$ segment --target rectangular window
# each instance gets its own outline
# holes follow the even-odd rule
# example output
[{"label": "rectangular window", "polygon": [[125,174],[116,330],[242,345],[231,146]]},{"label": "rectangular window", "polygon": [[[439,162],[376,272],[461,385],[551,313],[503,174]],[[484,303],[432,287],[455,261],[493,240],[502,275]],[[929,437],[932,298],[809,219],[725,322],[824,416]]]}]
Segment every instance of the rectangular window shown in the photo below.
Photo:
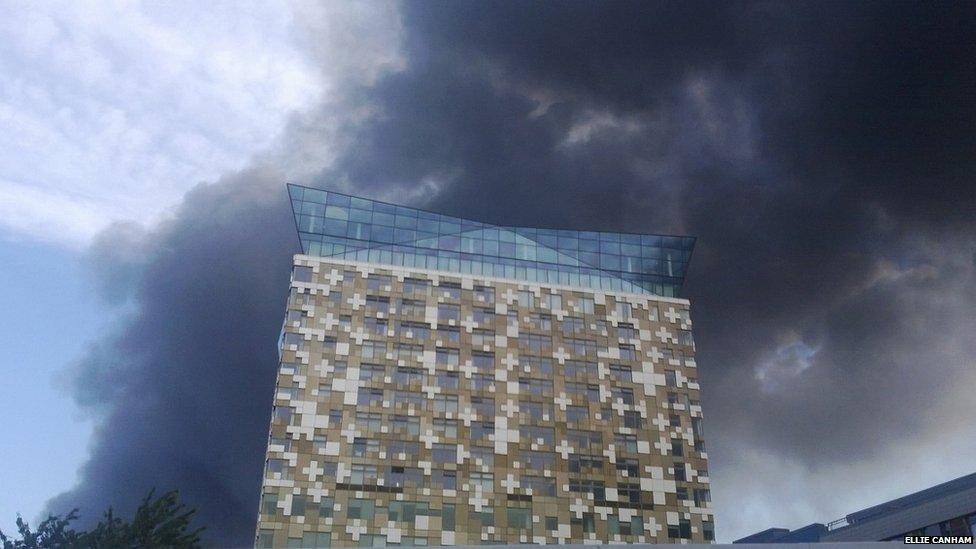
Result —
[{"label": "rectangular window", "polygon": [[535,300],[534,295],[531,291],[521,290],[518,296],[518,303],[519,307],[524,308],[530,309],[535,308]]},{"label": "rectangular window", "polygon": [[596,431],[588,431],[571,429],[567,431],[567,439],[570,444],[578,448],[585,448],[591,446],[602,446],[602,436],[600,432]]},{"label": "rectangular window", "polygon": [[635,411],[623,411],[623,426],[629,428],[636,429],[640,429],[642,426],[642,420],[639,412]]},{"label": "rectangular window", "polygon": [[598,377],[598,368],[596,362],[589,362],[573,360],[566,360],[564,369],[567,377]]},{"label": "rectangular window", "polygon": [[389,297],[383,296],[377,296],[367,295],[366,300],[366,311],[374,314],[378,312],[384,313],[388,313],[390,302]]},{"label": "rectangular window", "polygon": [[442,413],[458,413],[458,397],[455,395],[447,395],[439,394],[434,396],[434,411]]},{"label": "rectangular window", "polygon": [[530,444],[533,443],[542,444],[548,446],[552,446],[554,443],[554,431],[552,427],[530,426],[527,426],[520,428],[520,434],[525,442]]},{"label": "rectangular window", "polygon": [[486,303],[495,303],[495,290],[493,287],[481,286],[475,286],[473,293],[475,300]]},{"label": "rectangular window", "polygon": [[531,354],[539,354],[552,351],[552,340],[550,336],[535,334],[526,334],[518,336],[520,348],[528,350]]},{"label": "rectangular window", "polygon": [[684,463],[679,463],[675,462],[674,465],[674,475],[676,481],[686,481],[686,468]]},{"label": "rectangular window", "polygon": [[390,501],[388,508],[388,520],[396,522],[402,522],[413,523],[417,516],[429,516],[428,504],[424,502],[396,501]]},{"label": "rectangular window", "polygon": [[561,326],[563,335],[572,335],[581,333],[585,331],[585,324],[583,318],[564,317]]},{"label": "rectangular window", "polygon": [[616,469],[620,472],[625,473],[631,477],[638,477],[640,472],[639,463],[636,459],[626,458],[620,458],[618,457],[616,461]]},{"label": "rectangular window", "polygon": [[414,367],[398,366],[395,371],[393,378],[395,384],[400,385],[418,384],[423,382],[425,371]]},{"label": "rectangular window", "polygon": [[589,419],[589,410],[587,406],[566,406],[566,417],[567,423],[577,425],[587,423]]},{"label": "rectangular window", "polygon": [[397,440],[390,440],[386,442],[388,458],[394,458],[401,454],[405,454],[409,458],[419,455],[419,443],[415,441]]},{"label": "rectangular window", "polygon": [[357,397],[357,405],[362,406],[381,406],[383,401],[384,395],[382,389],[359,389]]},{"label": "rectangular window", "polygon": [[456,523],[455,506],[452,504],[448,504],[444,503],[441,513],[442,521],[442,531],[454,531],[456,527]]},{"label": "rectangular window", "polygon": [[459,372],[447,372],[439,371],[436,376],[437,382],[437,386],[442,389],[451,390],[457,390],[459,387]]},{"label": "rectangular window", "polygon": [[475,421],[471,423],[470,434],[471,439],[475,441],[480,441],[482,442],[487,441],[489,436],[494,434],[494,423],[490,421],[484,422]]},{"label": "rectangular window", "polygon": [[457,444],[434,444],[433,447],[432,457],[434,463],[441,465],[448,463],[456,463],[457,457]]},{"label": "rectangular window", "polygon": [[681,439],[671,439],[671,454],[674,456],[683,456],[684,454],[683,448],[684,448],[683,444]]},{"label": "rectangular window", "polygon": [[476,411],[481,418],[485,418],[494,417],[495,413],[495,404],[493,398],[481,397],[471,397],[472,408]]},{"label": "rectangular window", "polygon": [[423,357],[423,345],[418,344],[400,343],[396,343],[394,357],[397,360],[402,360],[414,362],[421,360]]},{"label": "rectangular window", "polygon": [[425,296],[430,294],[430,282],[426,280],[409,278],[405,278],[403,284],[403,290],[404,294]]},{"label": "rectangular window", "polygon": [[494,361],[495,357],[493,352],[473,351],[472,354],[472,364],[474,368],[480,371],[494,371]]},{"label": "rectangular window", "polygon": [[452,420],[437,418],[433,419],[433,433],[439,437],[457,438],[458,434],[457,420]]},{"label": "rectangular window", "polygon": [[565,338],[564,342],[569,348],[571,352],[579,356],[596,356],[597,352],[597,345],[595,341],[575,338]]},{"label": "rectangular window", "polygon": [[615,446],[617,450],[632,453],[637,453],[637,444],[636,435],[615,434]]},{"label": "rectangular window", "polygon": [[387,275],[372,274],[367,277],[367,289],[377,291],[392,291],[392,278]]},{"label": "rectangular window", "polygon": [[490,391],[494,383],[495,379],[494,374],[476,373],[472,373],[469,381],[471,389],[475,391]]},{"label": "rectangular window", "polygon": [[635,346],[631,345],[621,345],[618,347],[621,360],[637,360],[637,356]]},{"label": "rectangular window", "polygon": [[602,472],[604,463],[603,456],[582,454],[575,453],[569,455],[568,462],[568,468],[571,473],[587,473]]},{"label": "rectangular window", "polygon": [[634,404],[634,396],[633,389],[627,388],[623,388],[615,387],[611,389],[611,398],[614,400],[620,400],[624,404],[630,405]]},{"label": "rectangular window", "polygon": [[445,281],[440,281],[437,292],[439,295],[452,300],[459,300],[461,296],[461,283]]},{"label": "rectangular window", "polygon": [[555,460],[555,455],[551,452],[534,451],[530,450],[525,450],[520,452],[520,460],[522,464],[526,469],[539,471],[554,470]]},{"label": "rectangular window", "polygon": [[580,297],[576,299],[579,308],[581,313],[588,314],[594,314],[595,307],[594,306],[594,298],[590,297]]},{"label": "rectangular window", "polygon": [[479,329],[474,329],[471,336],[472,344],[475,348],[482,348],[486,346],[494,344],[495,332],[491,330]]},{"label": "rectangular window", "polygon": [[387,347],[386,342],[374,341],[363,341],[361,348],[362,359],[386,359]]},{"label": "rectangular window", "polygon": [[672,370],[665,370],[665,378],[666,386],[671,387],[677,387],[676,372]]},{"label": "rectangular window", "polygon": [[424,394],[416,391],[397,390],[393,392],[393,400],[394,406],[410,406],[412,405],[419,408],[424,406],[425,400]]},{"label": "rectangular window", "polygon": [[489,309],[475,308],[472,310],[473,316],[473,320],[481,326],[489,327],[494,325],[494,311]]},{"label": "rectangular window", "polygon": [[620,382],[632,383],[632,369],[629,365],[617,364],[610,364],[609,368],[611,377]]},{"label": "rectangular window", "polygon": [[437,347],[435,351],[435,360],[437,365],[444,366],[459,366],[459,350],[455,349]]},{"label": "rectangular window", "polygon": [[561,295],[557,294],[547,294],[543,295],[543,299],[545,306],[551,310],[562,310],[562,300]]},{"label": "rectangular window", "polygon": [[552,328],[552,316],[544,313],[532,312],[529,316],[529,325],[534,329],[542,331],[550,331]]},{"label": "rectangular window", "polygon": [[485,472],[472,471],[469,478],[472,485],[481,487],[483,492],[492,492],[494,489],[494,477],[493,473]]},{"label": "rectangular window", "polygon": [[350,519],[358,519],[370,521],[374,518],[375,504],[374,500],[359,499],[351,499],[348,503],[347,517]]},{"label": "rectangular window", "polygon": [[690,521],[687,519],[680,519],[678,525],[668,525],[668,537],[675,539],[691,539],[691,530]]},{"label": "rectangular window", "polygon": [[447,490],[457,490],[457,475],[456,471],[438,470],[432,470],[432,487],[436,489]]},{"label": "rectangular window", "polygon": [[334,511],[334,498],[330,497],[322,497],[320,502],[319,509],[319,518],[328,518],[333,517]]},{"label": "rectangular window", "polygon": [[363,429],[369,433],[376,433],[380,432],[380,428],[383,424],[383,415],[376,412],[356,412],[356,427]]},{"label": "rectangular window", "polygon": [[710,490],[706,489],[694,489],[694,501],[696,507],[704,507],[706,503],[711,502],[710,494]]},{"label": "rectangular window", "polygon": [[544,357],[522,356],[519,360],[519,364],[522,368],[522,372],[530,373],[537,376],[548,377],[552,375],[553,369],[552,359]]},{"label": "rectangular window", "polygon": [[351,484],[360,485],[371,484],[375,484],[377,477],[377,470],[375,466],[367,465],[357,465],[353,464],[351,468],[350,480]]},{"label": "rectangular window", "polygon": [[519,402],[519,412],[526,415],[533,421],[538,422],[546,421],[546,416],[552,418],[553,408],[552,403],[547,403],[527,401]]},{"label": "rectangular window", "polygon": [[553,388],[552,380],[544,379],[521,378],[518,380],[520,393],[536,396],[540,396],[544,394],[552,394]]},{"label": "rectangular window", "polygon": [[443,325],[439,325],[437,329],[438,331],[438,336],[443,341],[456,344],[460,342],[460,327]]},{"label": "rectangular window", "polygon": [[278,495],[274,493],[266,493],[262,495],[261,502],[261,513],[273,517],[277,514]]},{"label": "rectangular window", "polygon": [[632,308],[630,303],[624,302],[617,302],[615,310],[617,318],[625,320],[632,317]]},{"label": "rectangular window", "polygon": [[428,325],[422,322],[400,321],[399,326],[399,334],[407,338],[425,340],[429,338],[430,334],[430,329]]},{"label": "rectangular window", "polygon": [[459,321],[460,319],[460,309],[458,305],[448,304],[438,304],[438,321],[445,322],[450,320]]},{"label": "rectangular window", "polygon": [[531,509],[525,508],[516,508],[510,507],[506,509],[507,525],[509,529],[523,530],[527,530],[531,529]]},{"label": "rectangular window", "polygon": [[401,299],[399,312],[402,317],[423,317],[426,313],[426,305],[424,301],[404,298]]},{"label": "rectangular window", "polygon": [[617,327],[618,337],[624,339],[637,339],[637,334],[632,324],[620,322]]},{"label": "rectangular window", "polygon": [[394,415],[391,421],[393,432],[397,434],[402,434],[419,435],[420,425],[420,421],[419,417],[414,417],[402,415]]},{"label": "rectangular window", "polygon": [[373,455],[379,452],[379,440],[360,438],[355,438],[353,443],[352,450],[353,457],[365,457],[369,455]]},{"label": "rectangular window", "polygon": [[385,366],[378,364],[367,364],[369,363],[360,365],[359,379],[363,381],[375,381],[382,382],[385,376]]},{"label": "rectangular window", "polygon": [[493,467],[494,463],[494,449],[491,447],[483,447],[475,446],[471,448],[471,462],[478,466]]}]

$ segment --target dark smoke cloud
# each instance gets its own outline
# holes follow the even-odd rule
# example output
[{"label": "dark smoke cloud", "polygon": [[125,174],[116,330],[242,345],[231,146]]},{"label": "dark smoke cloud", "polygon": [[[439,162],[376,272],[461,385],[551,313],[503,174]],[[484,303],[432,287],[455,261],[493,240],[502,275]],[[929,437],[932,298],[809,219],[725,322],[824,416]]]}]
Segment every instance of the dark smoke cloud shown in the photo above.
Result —
[{"label": "dark smoke cloud", "polygon": [[[728,539],[784,521],[787,527],[824,519],[965,472],[976,456],[973,446],[926,468],[897,448],[950,436],[976,437],[964,414],[949,417],[940,410],[972,407],[954,387],[974,384],[976,197],[971,174],[976,173],[976,5],[961,3],[521,3],[415,2],[402,5],[404,67],[346,89],[343,102],[295,118],[284,142],[315,141],[323,128],[342,136],[336,161],[306,182],[380,197],[396,190],[437,189],[426,207],[501,223],[692,234],[700,237],[685,292],[693,301],[720,538]],[[100,237],[101,280],[129,288],[137,310],[123,332],[100,343],[84,361],[77,385],[79,400],[103,414],[93,451],[78,487],[53,501],[52,510],[78,501],[131,503],[150,485],[181,488],[219,544],[248,544],[253,531],[283,295],[296,236],[274,173],[248,171],[191,192],[175,220],[140,236],[120,227]],[[919,466],[915,471],[884,470],[895,463]]]}]

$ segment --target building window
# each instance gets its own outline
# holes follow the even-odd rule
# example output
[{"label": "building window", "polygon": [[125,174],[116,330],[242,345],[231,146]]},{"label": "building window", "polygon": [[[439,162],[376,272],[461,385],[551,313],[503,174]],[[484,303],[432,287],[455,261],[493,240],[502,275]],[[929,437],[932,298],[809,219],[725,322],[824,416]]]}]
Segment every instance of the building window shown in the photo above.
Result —
[{"label": "building window", "polygon": [[457,444],[434,444],[433,447],[432,458],[434,463],[441,465],[448,463],[456,463],[457,457]]},{"label": "building window", "polygon": [[525,508],[517,508],[509,507],[506,511],[507,526],[509,529],[524,530],[531,529],[531,509]]},{"label": "building window", "polygon": [[683,456],[684,454],[683,448],[683,444],[681,439],[671,439],[671,454],[674,456]]},{"label": "building window", "polygon": [[695,506],[700,507],[704,507],[704,504],[711,501],[710,494],[710,490],[706,489],[694,489],[693,493],[694,497]]},{"label": "building window", "polygon": [[351,499],[348,503],[348,508],[347,515],[349,519],[353,519],[372,520],[374,516],[375,505],[373,500],[359,499]]},{"label": "building window", "polygon": [[388,520],[396,522],[402,522],[413,523],[417,516],[429,516],[429,512],[428,503],[424,502],[394,501],[390,501],[388,508]]},{"label": "building window", "polygon": [[678,525],[668,525],[668,536],[673,539],[691,539],[691,530],[690,521],[686,519],[680,519]]},{"label": "building window", "polygon": [[625,320],[632,317],[632,308],[630,303],[624,302],[617,302],[615,310],[617,318]]},{"label": "building window", "polygon": [[674,465],[674,476],[676,481],[686,481],[686,468],[684,463],[675,462]]},{"label": "building window", "polygon": [[278,497],[276,493],[266,493],[262,495],[261,502],[261,513],[272,517],[277,514]]},{"label": "building window", "polygon": [[457,413],[458,409],[458,397],[455,395],[447,395],[439,394],[434,396],[434,411],[442,413]]},{"label": "building window", "polygon": [[460,321],[460,309],[458,305],[446,304],[438,304],[438,320],[441,322],[452,320],[456,321]]},{"label": "building window", "polygon": [[357,485],[374,484],[377,479],[377,470],[375,466],[367,465],[352,465],[350,477],[351,483]]}]

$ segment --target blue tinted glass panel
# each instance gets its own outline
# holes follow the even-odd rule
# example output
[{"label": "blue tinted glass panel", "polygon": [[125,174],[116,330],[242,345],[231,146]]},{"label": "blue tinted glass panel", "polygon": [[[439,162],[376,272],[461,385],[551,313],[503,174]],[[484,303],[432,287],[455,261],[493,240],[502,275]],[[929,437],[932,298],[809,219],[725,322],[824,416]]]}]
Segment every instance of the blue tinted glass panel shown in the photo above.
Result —
[{"label": "blue tinted glass panel", "polygon": [[318,256],[510,278],[599,289],[649,293],[666,296],[678,296],[694,244],[692,237],[647,235],[491,226],[478,221],[466,220],[317,189],[289,185],[288,189],[304,253]]}]

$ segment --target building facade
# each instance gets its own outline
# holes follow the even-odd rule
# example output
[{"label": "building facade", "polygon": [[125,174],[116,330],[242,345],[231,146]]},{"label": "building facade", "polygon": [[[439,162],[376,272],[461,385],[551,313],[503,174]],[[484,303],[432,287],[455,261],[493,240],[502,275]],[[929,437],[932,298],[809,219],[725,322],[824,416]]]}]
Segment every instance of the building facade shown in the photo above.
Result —
[{"label": "building facade", "polygon": [[732,542],[738,544],[773,543],[777,544],[818,542],[831,543],[880,541],[903,541],[906,536],[952,537],[976,535],[976,472],[926,489],[849,514],[842,518],[826,524],[814,523],[799,529],[771,528]]},{"label": "building facade", "polygon": [[256,537],[258,547],[326,547],[405,545],[471,545],[493,543],[710,542],[714,534],[689,303],[677,295],[694,240],[688,238],[500,227],[308,188],[289,186],[303,253],[295,256],[285,320]]}]

